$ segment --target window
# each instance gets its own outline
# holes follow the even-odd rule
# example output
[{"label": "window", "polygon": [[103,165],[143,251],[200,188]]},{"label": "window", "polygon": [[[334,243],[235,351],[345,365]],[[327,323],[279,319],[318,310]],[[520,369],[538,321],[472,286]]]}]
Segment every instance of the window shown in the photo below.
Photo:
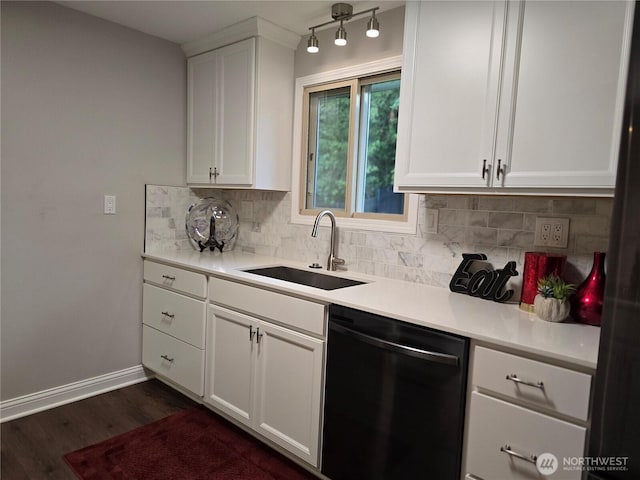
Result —
[{"label": "window", "polygon": [[303,183],[301,190],[301,213],[314,215],[321,209],[331,209],[338,216],[406,221],[407,205],[404,194],[393,193],[393,182],[400,88],[400,71],[348,80],[304,87],[303,114],[303,155],[301,173]]}]

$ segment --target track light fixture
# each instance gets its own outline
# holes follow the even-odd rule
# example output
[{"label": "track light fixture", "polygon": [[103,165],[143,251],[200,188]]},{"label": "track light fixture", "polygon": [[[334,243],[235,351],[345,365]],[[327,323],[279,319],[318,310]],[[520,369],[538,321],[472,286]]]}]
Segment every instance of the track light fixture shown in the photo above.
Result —
[{"label": "track light fixture", "polygon": [[318,44],[318,40],[316,36],[315,35],[315,29],[312,29],[312,32],[308,40],[307,47],[307,52],[312,53],[318,53],[319,49]]},{"label": "track light fixture", "polygon": [[331,13],[333,20],[317,25],[310,27],[311,33],[308,39],[307,46],[307,52],[311,53],[315,53],[319,52],[319,45],[318,40],[315,34],[315,29],[338,22],[341,24],[336,32],[334,43],[339,46],[345,46],[347,43],[347,33],[344,27],[344,23],[349,21],[354,17],[368,13],[372,13],[367,25],[366,36],[370,38],[375,38],[379,36],[379,22],[374,13],[380,8],[378,7],[368,9],[354,14],[352,5],[345,3],[337,3],[332,5]]},{"label": "track light fixture", "polygon": [[343,26],[343,22],[341,19],[339,29],[336,31],[334,43],[338,46],[345,46],[347,43],[347,35],[346,31]]}]

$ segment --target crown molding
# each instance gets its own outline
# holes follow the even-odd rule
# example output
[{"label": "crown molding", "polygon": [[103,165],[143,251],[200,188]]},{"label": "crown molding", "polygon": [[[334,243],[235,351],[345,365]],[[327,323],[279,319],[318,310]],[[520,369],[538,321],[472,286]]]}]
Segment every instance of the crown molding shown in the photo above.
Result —
[{"label": "crown molding", "polygon": [[197,40],[182,44],[181,46],[187,57],[189,57],[213,50],[248,38],[257,36],[269,39],[285,47],[295,50],[300,42],[301,37],[297,34],[259,17],[253,17],[233,25]]}]

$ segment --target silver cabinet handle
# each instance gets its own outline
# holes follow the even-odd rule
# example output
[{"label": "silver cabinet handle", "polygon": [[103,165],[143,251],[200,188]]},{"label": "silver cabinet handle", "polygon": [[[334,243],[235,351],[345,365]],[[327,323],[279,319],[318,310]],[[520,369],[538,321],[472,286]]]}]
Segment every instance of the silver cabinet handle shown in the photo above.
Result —
[{"label": "silver cabinet handle", "polygon": [[174,361],[174,358],[168,357],[169,356],[164,354],[160,356],[162,357],[161,358],[171,363],[175,362]]},{"label": "silver cabinet handle", "polygon": [[518,374],[509,374],[506,376],[506,380],[508,380],[512,381],[517,384],[520,384],[529,386],[537,388],[544,390],[544,384],[542,381],[534,383],[535,382],[526,381],[521,379],[516,375]]},{"label": "silver cabinet handle", "polygon": [[261,339],[263,335],[264,334],[260,334],[259,327],[256,330],[256,343],[259,344]]},{"label": "silver cabinet handle", "polygon": [[487,160],[485,159],[483,159],[482,174],[482,179],[485,179],[485,175],[488,173],[489,169],[486,164],[487,164]]},{"label": "silver cabinet handle", "polygon": [[176,277],[167,275],[162,275],[162,278],[173,281],[177,278]]},{"label": "silver cabinet handle", "polygon": [[484,480],[484,479],[473,474],[467,473],[465,476],[465,480]]},{"label": "silver cabinet handle", "polygon": [[508,455],[525,461],[531,463],[536,464],[537,456],[533,455],[528,455],[517,452],[511,449],[511,445],[507,444],[501,447],[500,446],[500,451]]},{"label": "silver cabinet handle", "polygon": [[253,331],[253,328],[251,324],[249,327],[249,340],[251,343],[256,332]]},{"label": "silver cabinet handle", "polygon": [[500,175],[503,174],[504,174],[504,167],[501,166],[501,159],[498,159],[498,164],[496,172],[496,179],[499,180],[500,180]]},{"label": "silver cabinet handle", "polygon": [[161,313],[162,315],[171,319],[173,319],[175,316],[175,314],[170,314],[170,313],[166,311],[162,311]]}]

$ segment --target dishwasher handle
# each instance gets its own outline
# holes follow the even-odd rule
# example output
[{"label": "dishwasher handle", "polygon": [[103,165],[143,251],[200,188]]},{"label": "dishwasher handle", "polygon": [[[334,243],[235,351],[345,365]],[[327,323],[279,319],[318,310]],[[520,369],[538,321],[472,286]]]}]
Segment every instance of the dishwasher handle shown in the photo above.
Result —
[{"label": "dishwasher handle", "polygon": [[434,363],[455,366],[459,366],[459,357],[454,355],[430,351],[403,345],[393,342],[381,339],[359,332],[338,324],[330,322],[329,328],[357,339],[368,344],[390,351],[406,355]]}]

